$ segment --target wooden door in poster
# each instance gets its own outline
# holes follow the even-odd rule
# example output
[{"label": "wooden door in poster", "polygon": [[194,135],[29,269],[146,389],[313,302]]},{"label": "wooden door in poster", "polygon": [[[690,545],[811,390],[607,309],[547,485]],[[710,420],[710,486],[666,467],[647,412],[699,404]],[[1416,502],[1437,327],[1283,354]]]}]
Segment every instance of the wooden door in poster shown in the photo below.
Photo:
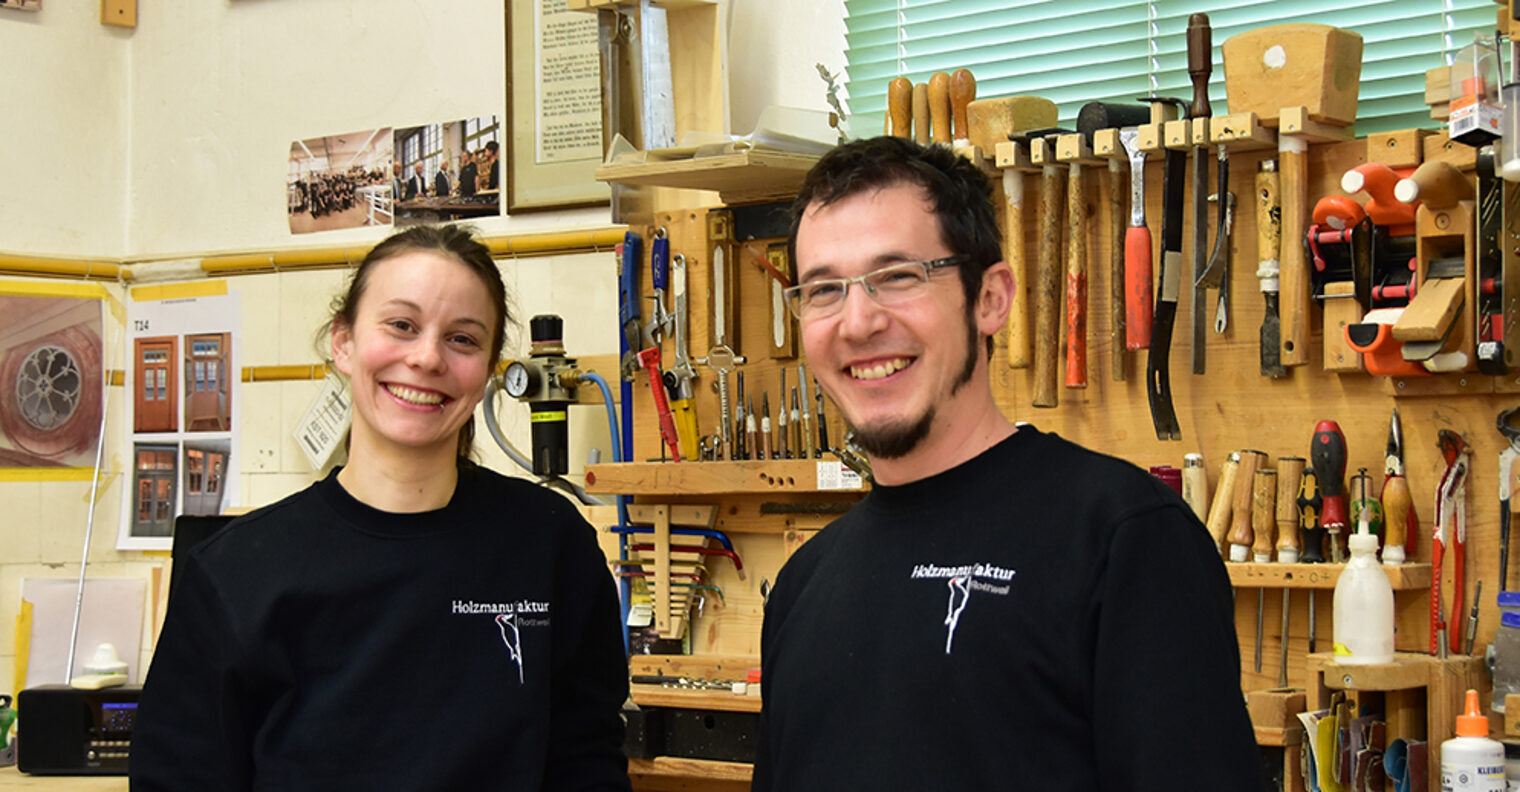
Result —
[{"label": "wooden door in poster", "polygon": [[178,402],[175,385],[177,358],[175,337],[140,338],[135,341],[135,376],[134,431],[139,433],[156,432],[172,432],[177,430]]},{"label": "wooden door in poster", "polygon": [[185,342],[186,431],[225,431],[230,429],[230,393],[227,381],[228,363],[228,333],[186,335]]}]

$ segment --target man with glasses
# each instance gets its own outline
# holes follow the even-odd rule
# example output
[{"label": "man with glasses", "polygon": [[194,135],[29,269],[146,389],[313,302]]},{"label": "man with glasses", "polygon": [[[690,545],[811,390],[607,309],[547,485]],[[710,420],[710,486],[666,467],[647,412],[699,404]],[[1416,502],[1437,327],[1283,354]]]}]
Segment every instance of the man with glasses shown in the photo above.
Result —
[{"label": "man with glasses", "polygon": [[875,486],[862,502],[799,549],[782,570],[765,608],[762,667],[765,692],[753,790],[876,789],[954,790],[1261,789],[1261,769],[1238,681],[1239,659],[1228,578],[1206,531],[1176,494],[1135,466],[1006,419],[994,399],[988,379],[993,336],[1006,322],[1016,277],[1002,259],[987,178],[947,148],[878,137],[842,145],[812,168],[793,206],[789,241],[799,280],[786,297],[800,325],[809,367],[838,406],[871,463]]}]

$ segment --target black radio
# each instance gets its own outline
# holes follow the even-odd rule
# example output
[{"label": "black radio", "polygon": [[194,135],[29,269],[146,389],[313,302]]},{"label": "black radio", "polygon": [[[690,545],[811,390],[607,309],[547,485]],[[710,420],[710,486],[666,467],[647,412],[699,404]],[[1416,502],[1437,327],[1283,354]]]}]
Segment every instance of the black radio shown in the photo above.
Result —
[{"label": "black radio", "polygon": [[20,691],[16,705],[20,718],[17,736],[18,768],[21,772],[37,775],[127,775],[130,740],[141,687],[118,687],[95,690],[83,690],[64,685],[44,685]]}]

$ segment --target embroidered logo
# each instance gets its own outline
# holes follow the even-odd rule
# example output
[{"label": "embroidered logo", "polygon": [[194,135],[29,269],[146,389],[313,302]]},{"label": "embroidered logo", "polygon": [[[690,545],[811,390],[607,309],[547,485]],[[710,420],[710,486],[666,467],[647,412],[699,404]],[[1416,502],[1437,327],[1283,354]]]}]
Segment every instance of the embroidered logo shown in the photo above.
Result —
[{"label": "embroidered logo", "polygon": [[523,631],[528,628],[549,626],[550,602],[522,600],[502,603],[480,602],[469,600],[452,600],[450,607],[451,614],[460,615],[490,615],[504,645],[510,662],[516,668],[519,685],[525,682],[525,659],[523,649]]},{"label": "embroidered logo", "polygon": [[980,591],[1006,597],[1011,592],[1011,582],[1016,574],[1015,570],[984,563],[952,566],[941,566],[930,564],[915,565],[910,575],[910,579],[942,579],[946,581],[947,593],[947,607],[944,622],[946,629],[945,654],[951,654],[955,635],[959,622],[973,591]]}]

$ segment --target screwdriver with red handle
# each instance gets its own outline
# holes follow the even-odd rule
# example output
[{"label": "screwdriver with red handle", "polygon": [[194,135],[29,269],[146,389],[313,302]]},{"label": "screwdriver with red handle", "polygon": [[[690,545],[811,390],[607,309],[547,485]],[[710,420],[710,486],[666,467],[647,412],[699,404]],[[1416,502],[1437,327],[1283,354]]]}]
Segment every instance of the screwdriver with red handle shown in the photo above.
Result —
[{"label": "screwdriver with red handle", "polygon": [[1345,530],[1348,523],[1346,490],[1344,478],[1347,456],[1344,435],[1336,422],[1327,420],[1317,423],[1311,444],[1310,460],[1318,479],[1322,500],[1321,524],[1329,535],[1332,562],[1341,563],[1343,559],[1339,537]]}]

